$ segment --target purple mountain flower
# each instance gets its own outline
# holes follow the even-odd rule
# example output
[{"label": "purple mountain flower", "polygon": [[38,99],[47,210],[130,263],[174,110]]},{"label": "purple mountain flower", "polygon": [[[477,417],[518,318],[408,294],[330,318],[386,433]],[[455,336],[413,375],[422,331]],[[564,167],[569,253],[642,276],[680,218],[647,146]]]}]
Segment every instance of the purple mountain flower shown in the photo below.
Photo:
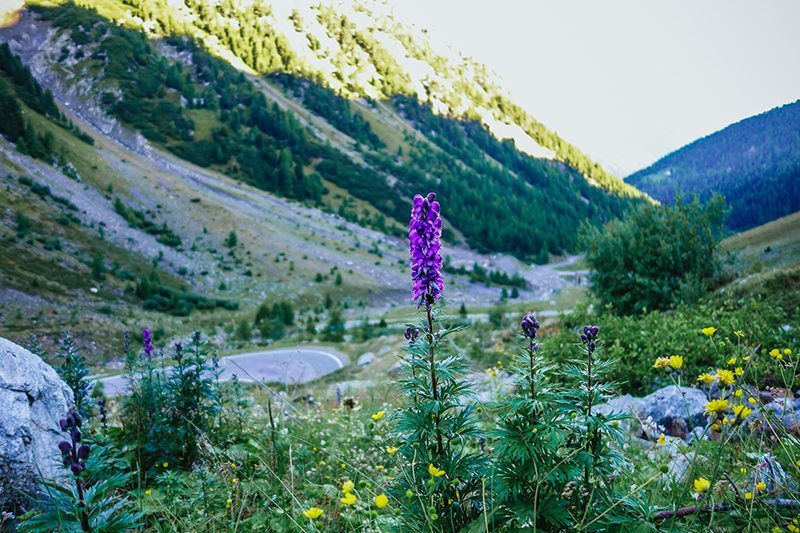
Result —
[{"label": "purple mountain flower", "polygon": [[411,266],[411,274],[413,282],[412,299],[418,302],[418,308],[424,302],[428,307],[441,297],[444,285],[441,273],[442,265],[442,259],[440,254],[442,225],[439,202],[435,201],[436,195],[430,192],[426,197],[415,195],[413,203],[409,228],[409,235]]}]

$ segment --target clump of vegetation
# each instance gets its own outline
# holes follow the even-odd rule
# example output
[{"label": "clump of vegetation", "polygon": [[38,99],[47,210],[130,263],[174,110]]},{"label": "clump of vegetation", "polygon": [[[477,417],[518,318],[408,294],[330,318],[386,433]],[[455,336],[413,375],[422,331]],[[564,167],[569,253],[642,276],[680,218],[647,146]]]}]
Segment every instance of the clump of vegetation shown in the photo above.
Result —
[{"label": "clump of vegetation", "polygon": [[702,205],[698,199],[688,203],[678,199],[675,205],[667,208],[651,204],[641,204],[623,220],[613,220],[601,229],[588,227],[584,235],[584,242],[587,249],[586,260],[591,267],[592,290],[602,304],[621,314],[632,314],[650,310],[665,310],[682,303],[693,303],[706,293],[720,271],[721,265],[717,250],[725,214],[725,201],[720,195]]},{"label": "clump of vegetation", "polygon": [[168,227],[165,222],[160,225],[153,221],[147,213],[127,206],[117,197],[114,201],[113,205],[116,212],[125,219],[128,224],[132,227],[143,230],[146,234],[154,235],[159,243],[175,248],[179,247],[182,242],[181,238]]},{"label": "clump of vegetation", "polygon": [[194,310],[210,310],[218,308],[229,310],[238,310],[238,303],[229,299],[211,298],[191,292],[169,287],[161,283],[157,274],[153,270],[150,275],[140,277],[132,289],[133,294],[142,301],[143,307],[148,310],[153,310],[170,314],[176,316],[188,316]]}]

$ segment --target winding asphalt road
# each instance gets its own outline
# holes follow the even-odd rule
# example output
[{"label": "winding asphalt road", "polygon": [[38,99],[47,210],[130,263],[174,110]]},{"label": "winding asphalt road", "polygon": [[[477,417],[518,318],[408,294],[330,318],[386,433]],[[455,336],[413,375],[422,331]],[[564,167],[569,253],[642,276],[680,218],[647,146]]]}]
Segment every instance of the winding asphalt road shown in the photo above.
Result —
[{"label": "winding asphalt road", "polygon": [[[220,379],[224,381],[231,380],[235,373],[241,382],[254,382],[305,383],[338,370],[349,364],[347,357],[329,349],[297,347],[299,348],[278,349],[240,354],[220,358],[221,375]],[[124,392],[127,386],[127,381],[123,375],[97,379],[104,385],[104,391],[107,396],[115,396]]]}]

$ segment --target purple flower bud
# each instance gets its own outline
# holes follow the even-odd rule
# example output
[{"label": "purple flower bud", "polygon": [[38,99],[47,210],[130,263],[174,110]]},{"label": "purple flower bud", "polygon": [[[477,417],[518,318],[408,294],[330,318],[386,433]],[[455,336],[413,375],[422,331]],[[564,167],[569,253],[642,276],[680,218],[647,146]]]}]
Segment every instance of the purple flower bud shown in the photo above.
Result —
[{"label": "purple flower bud", "polygon": [[412,327],[410,327],[405,330],[404,335],[405,339],[409,341],[411,343],[415,342],[415,341],[419,335],[420,331],[416,328]]},{"label": "purple flower bud", "polygon": [[76,427],[80,427],[82,424],[82,419],[81,415],[77,411],[73,409],[73,413],[72,414],[74,421],[74,423]]},{"label": "purple flower bud", "polygon": [[59,420],[59,425],[61,429],[61,431],[66,431],[68,427],[67,420],[64,418],[63,418]]},{"label": "purple flower bud", "polygon": [[90,447],[86,444],[82,444],[78,449],[77,454],[78,458],[85,461],[88,457],[90,452]]},{"label": "purple flower bud", "polygon": [[72,473],[77,476],[81,473],[82,469],[80,464],[76,462],[72,462],[70,466]]},{"label": "purple flower bud", "polygon": [[534,315],[528,313],[523,319],[520,324],[523,331],[524,336],[530,339],[534,339],[536,337],[538,329],[540,328],[540,323],[536,319]]},{"label": "purple flower bud", "polygon": [[58,445],[58,447],[62,454],[67,454],[71,451],[72,447],[70,443],[66,441],[61,441]]},{"label": "purple flower bud", "polygon": [[444,286],[441,270],[443,265],[440,252],[441,246],[442,221],[440,215],[440,206],[434,193],[430,193],[424,198],[420,195],[414,196],[409,227],[409,240],[411,264],[411,275],[413,283],[412,294],[412,299],[418,302],[418,307],[423,304],[430,305],[441,297]]},{"label": "purple flower bud", "polygon": [[76,442],[80,442],[81,440],[82,435],[80,430],[77,427],[70,430],[70,435],[73,441]]}]

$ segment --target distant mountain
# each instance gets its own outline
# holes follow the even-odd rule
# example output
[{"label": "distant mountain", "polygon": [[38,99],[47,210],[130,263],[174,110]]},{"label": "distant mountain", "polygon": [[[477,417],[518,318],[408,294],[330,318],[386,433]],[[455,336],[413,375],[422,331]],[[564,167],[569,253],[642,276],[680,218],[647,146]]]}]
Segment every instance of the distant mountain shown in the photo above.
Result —
[{"label": "distant mountain", "polygon": [[307,2],[107,0],[90,10],[70,2],[28,1],[31,12],[7,32],[9,43],[44,84],[94,125],[109,132],[130,131],[190,162],[217,171],[283,197],[339,213],[347,219],[386,233],[400,234],[408,216],[408,199],[415,192],[435,190],[447,205],[446,238],[484,252],[503,252],[538,261],[575,249],[578,227],[583,223],[599,224],[619,216],[643,194],[609,173],[536,120],[510,99],[483,66],[462,57],[448,57],[431,49],[423,32],[397,24],[383,4],[354,1],[311,3]]},{"label": "distant mountain", "polygon": [[660,201],[671,202],[677,194],[690,195],[697,194],[703,199],[715,192],[725,195],[731,208],[728,226],[737,231],[751,228],[800,210],[800,100],[743,120],[705,137],[701,138],[661,159],[654,164],[629,176],[626,181]]}]

